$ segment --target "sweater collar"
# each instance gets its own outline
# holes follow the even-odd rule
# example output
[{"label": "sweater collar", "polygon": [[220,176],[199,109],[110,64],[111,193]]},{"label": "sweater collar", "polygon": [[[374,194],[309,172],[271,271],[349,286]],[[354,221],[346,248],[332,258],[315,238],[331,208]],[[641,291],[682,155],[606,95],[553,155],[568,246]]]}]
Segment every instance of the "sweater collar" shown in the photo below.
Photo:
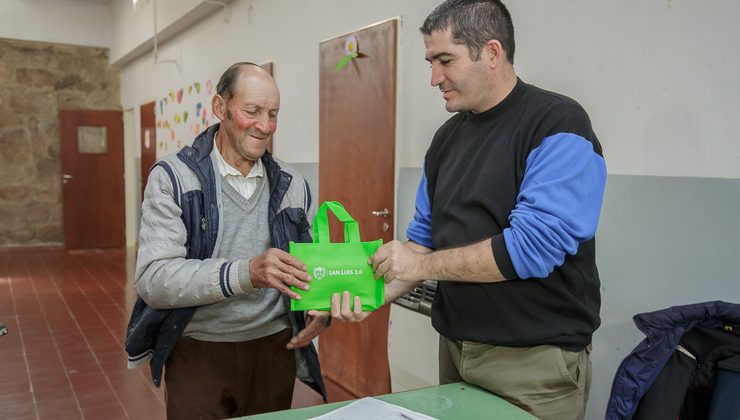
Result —
[{"label": "sweater collar", "polygon": [[483,112],[477,114],[470,111],[465,112],[466,116],[470,118],[470,120],[475,122],[488,120],[502,114],[516,105],[527,90],[529,86],[518,77],[517,78],[517,82],[512,90],[501,102],[489,109]]}]

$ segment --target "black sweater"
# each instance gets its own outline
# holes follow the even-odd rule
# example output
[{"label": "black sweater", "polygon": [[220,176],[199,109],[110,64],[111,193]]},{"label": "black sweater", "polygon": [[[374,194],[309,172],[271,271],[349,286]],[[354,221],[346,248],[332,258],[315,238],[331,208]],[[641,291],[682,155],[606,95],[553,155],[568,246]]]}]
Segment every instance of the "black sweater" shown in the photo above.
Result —
[{"label": "black sweater", "polygon": [[599,324],[600,284],[595,261],[595,233],[602,201],[606,172],[600,146],[584,109],[571,99],[531,86],[519,80],[513,91],[497,106],[481,114],[457,113],[438,130],[426,155],[423,179],[417,199],[417,213],[407,232],[409,239],[437,250],[464,246],[492,237],[492,256],[507,281],[493,283],[439,282],[432,312],[433,327],[448,338],[517,347],[551,344],[574,352],[585,348]]}]

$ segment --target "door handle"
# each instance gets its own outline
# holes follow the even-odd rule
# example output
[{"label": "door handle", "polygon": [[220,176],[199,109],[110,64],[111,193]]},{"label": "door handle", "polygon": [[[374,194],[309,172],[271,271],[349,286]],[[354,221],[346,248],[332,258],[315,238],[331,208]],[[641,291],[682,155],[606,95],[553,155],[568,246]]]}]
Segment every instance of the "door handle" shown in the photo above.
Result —
[{"label": "door handle", "polygon": [[62,176],[63,180],[63,184],[67,184],[69,180],[73,179],[73,176],[68,174],[63,174]]},{"label": "door handle", "polygon": [[379,210],[371,211],[371,214],[374,216],[378,217],[382,217],[386,218],[390,216],[390,213],[388,209],[386,208],[382,209],[384,210]]}]

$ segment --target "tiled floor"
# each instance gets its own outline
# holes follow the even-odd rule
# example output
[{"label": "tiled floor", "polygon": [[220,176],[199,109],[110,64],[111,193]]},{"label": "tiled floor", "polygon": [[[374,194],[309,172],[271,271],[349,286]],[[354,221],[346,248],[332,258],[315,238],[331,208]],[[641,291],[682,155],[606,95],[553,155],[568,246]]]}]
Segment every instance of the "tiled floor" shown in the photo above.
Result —
[{"label": "tiled floor", "polygon": [[[133,270],[133,258],[123,250],[68,252],[58,249],[0,251],[0,322],[8,327],[10,333],[0,338],[0,419],[39,419],[136,419],[155,420],[165,418],[163,390],[152,386],[147,368],[128,370],[123,345],[126,325],[135,296],[130,280]],[[294,407],[312,405],[320,402],[316,394],[299,385],[294,396]]]}]

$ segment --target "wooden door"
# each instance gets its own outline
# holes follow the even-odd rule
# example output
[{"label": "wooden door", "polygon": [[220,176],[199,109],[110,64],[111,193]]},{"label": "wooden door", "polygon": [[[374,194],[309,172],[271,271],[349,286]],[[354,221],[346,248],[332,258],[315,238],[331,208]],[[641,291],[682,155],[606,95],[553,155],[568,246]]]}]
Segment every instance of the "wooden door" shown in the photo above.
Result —
[{"label": "wooden door", "polygon": [[148,180],[148,176],[151,169],[156,162],[156,153],[157,147],[155,115],[155,102],[150,102],[140,106],[141,143],[141,158],[140,162],[141,170],[141,183],[140,188],[141,192],[140,196],[143,202],[145,188]]},{"label": "wooden door", "polygon": [[59,112],[60,126],[61,156],[63,176],[63,223],[65,249],[108,248],[123,247],[125,243],[124,190],[123,125],[122,111],[87,110],[63,110]]},{"label": "wooden door", "polygon": [[[342,59],[348,34],[320,43],[320,130],[319,181],[320,201],[339,200],[359,222],[362,241],[380,238],[387,242],[393,239],[394,188],[395,184],[396,68],[397,20],[390,20],[355,32],[360,55],[339,71],[335,71],[336,64]],[[387,346],[389,307],[385,306],[357,325],[337,322],[319,338],[319,354],[330,400],[335,401],[351,398],[390,393],[390,385]],[[342,241],[341,230],[334,219],[332,241]],[[387,210],[388,216],[373,216],[371,212]]]}]

